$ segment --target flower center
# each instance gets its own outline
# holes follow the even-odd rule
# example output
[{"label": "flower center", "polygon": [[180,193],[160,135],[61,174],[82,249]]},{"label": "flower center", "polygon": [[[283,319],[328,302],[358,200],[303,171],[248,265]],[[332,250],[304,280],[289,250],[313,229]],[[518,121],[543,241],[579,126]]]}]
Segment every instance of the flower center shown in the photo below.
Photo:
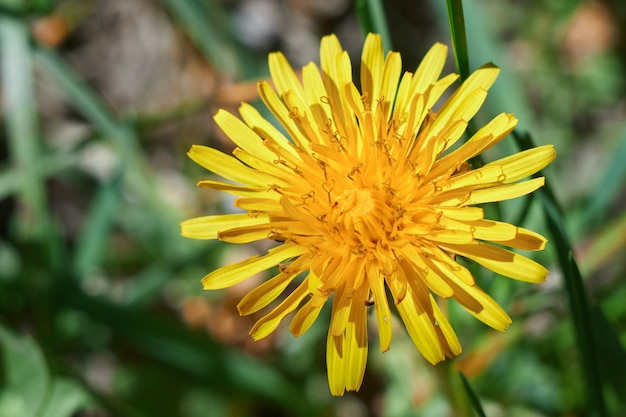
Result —
[{"label": "flower center", "polygon": [[345,191],[337,197],[331,207],[330,228],[338,233],[343,237],[342,241],[371,248],[376,246],[380,241],[386,239],[393,223],[393,211],[390,207],[388,200],[389,194],[382,190],[357,188],[353,188]]},{"label": "flower center", "polygon": [[361,219],[369,214],[374,208],[374,203],[371,190],[366,189],[351,189],[338,196],[333,207],[334,211],[341,217],[348,217],[352,219]]}]

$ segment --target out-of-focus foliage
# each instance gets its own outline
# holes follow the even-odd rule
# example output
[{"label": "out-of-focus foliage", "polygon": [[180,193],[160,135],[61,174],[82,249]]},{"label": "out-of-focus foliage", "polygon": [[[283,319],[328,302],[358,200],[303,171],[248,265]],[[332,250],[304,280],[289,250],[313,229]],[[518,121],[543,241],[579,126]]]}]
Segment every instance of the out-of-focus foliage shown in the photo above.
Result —
[{"label": "out-of-focus foliage", "polygon": [[[284,329],[277,336],[255,343],[246,334],[256,318],[239,318],[235,306],[252,283],[221,292],[202,292],[199,279],[218,265],[267,249],[253,246],[239,247],[181,239],[177,223],[190,217],[229,210],[230,202],[194,185],[208,175],[185,157],[190,144],[209,144],[229,152],[233,148],[210,119],[218,107],[235,111],[241,101],[257,102],[255,82],[267,75],[266,54],[279,48],[295,67],[317,59],[319,36],[334,31],[357,61],[363,37],[351,1],[203,0],[1,0],[0,5],[0,64],[3,130],[0,151],[0,417],[122,416],[383,416],[387,417],[453,415],[441,368],[423,362],[398,322],[391,350],[381,356],[373,345],[362,391],[331,399],[326,383],[324,356],[326,312],[310,332],[296,340]],[[564,211],[564,220],[591,304],[591,320],[602,355],[597,365],[610,415],[625,415],[626,275],[626,6],[620,1],[466,1],[464,5],[470,71],[491,60],[503,69],[478,119],[481,123],[504,111],[520,117],[520,133],[529,132],[537,144],[555,143],[559,156],[545,174]],[[484,287],[511,313],[514,323],[506,333],[493,332],[451,304],[448,311],[466,349],[456,364],[467,377],[489,416],[584,416],[590,412],[586,382],[554,240],[538,258],[552,270],[546,284],[536,286],[510,281],[470,265]],[[433,41],[451,44],[444,1],[416,2],[395,0],[384,2],[393,48],[402,52],[405,70],[412,70]],[[549,235],[538,199],[521,200],[486,209]],[[488,158],[514,151],[516,142],[508,138]],[[452,55],[447,70],[455,71]]]}]

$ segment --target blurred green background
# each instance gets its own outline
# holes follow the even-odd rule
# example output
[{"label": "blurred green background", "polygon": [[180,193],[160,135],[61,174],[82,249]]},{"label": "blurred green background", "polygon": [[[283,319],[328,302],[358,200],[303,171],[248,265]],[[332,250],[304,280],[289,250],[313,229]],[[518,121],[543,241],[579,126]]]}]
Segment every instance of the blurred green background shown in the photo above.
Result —
[{"label": "blurred green background", "polygon": [[[247,334],[256,317],[239,318],[235,306],[254,281],[220,292],[203,292],[199,280],[215,267],[266,249],[252,245],[237,247],[179,237],[179,221],[230,209],[226,197],[194,187],[209,174],[185,157],[191,144],[209,145],[229,152],[233,146],[215,126],[211,116],[219,107],[234,111],[242,100],[257,103],[256,81],[267,76],[266,53],[281,49],[295,68],[318,58],[320,36],[334,31],[357,64],[363,37],[352,1],[344,0],[0,0],[0,57],[2,132],[0,146],[0,417],[277,416],[453,416],[440,368],[427,365],[397,322],[391,351],[381,355],[374,341],[362,390],[332,399],[327,388],[324,358],[327,315],[298,340],[282,329],[262,342],[253,343]],[[464,1],[471,70],[492,61],[503,69],[476,121],[480,125],[504,110],[520,118],[519,131],[531,133],[536,144],[554,143],[559,156],[545,174],[565,212],[564,220],[587,289],[598,356],[596,365],[610,416],[626,416],[626,244],[626,5],[623,1],[537,0],[515,1]],[[474,267],[480,285],[505,307],[515,322],[505,334],[494,332],[450,304],[451,319],[465,348],[456,364],[467,375],[488,416],[590,416],[589,381],[585,380],[563,280],[553,245],[536,257],[552,271],[546,283],[538,286],[511,281]],[[445,1],[384,1],[393,49],[402,52],[404,68],[412,71],[432,42],[450,43]],[[505,219],[548,233],[537,198],[516,200],[493,209]],[[511,138],[486,155],[486,160],[518,150]],[[456,71],[451,52],[445,72]]]}]

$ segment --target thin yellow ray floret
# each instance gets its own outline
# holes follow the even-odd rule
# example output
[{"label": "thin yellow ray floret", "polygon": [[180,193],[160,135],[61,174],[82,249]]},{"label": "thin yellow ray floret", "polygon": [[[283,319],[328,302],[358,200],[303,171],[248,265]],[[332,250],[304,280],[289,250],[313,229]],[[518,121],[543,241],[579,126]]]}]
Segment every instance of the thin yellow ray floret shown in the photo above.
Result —
[{"label": "thin yellow ray floret", "polygon": [[548,270],[538,263],[526,257],[500,247],[495,246],[480,242],[473,243],[475,244],[465,245],[441,244],[441,246],[452,252],[468,258],[499,274],[518,280],[536,283],[544,282],[548,274]]},{"label": "thin yellow ray floret", "polygon": [[229,265],[220,268],[205,276],[202,280],[203,288],[206,290],[223,289],[237,284],[253,276],[274,266],[287,259],[301,255],[307,251],[307,249],[297,245],[288,243],[277,247],[270,249],[266,255],[260,257],[256,255],[245,260]]},{"label": "thin yellow ray floret", "polygon": [[388,303],[384,285],[384,279],[380,274],[377,266],[373,264],[368,266],[367,278],[374,297],[374,302],[380,341],[380,348],[381,352],[387,351],[390,347],[392,336],[391,312]]},{"label": "thin yellow ray floret", "polygon": [[266,337],[276,329],[284,318],[286,316],[295,310],[307,295],[307,285],[306,279],[294,290],[276,307],[266,315],[257,321],[250,331],[250,334],[254,340],[259,340]]},{"label": "thin yellow ray floret", "polygon": [[181,223],[181,232],[182,236],[198,239],[217,239],[219,232],[241,227],[257,225],[268,224],[270,220],[268,214],[260,214],[257,216],[251,216],[247,213],[238,213],[236,214],[218,215],[198,217],[187,220]]},{"label": "thin yellow ray floret", "polygon": [[266,186],[276,183],[280,185],[285,184],[279,179],[266,173],[250,168],[240,162],[236,159],[217,150],[209,147],[198,145],[193,145],[188,153],[189,157],[197,163],[207,169],[223,177],[239,183],[254,186]]}]

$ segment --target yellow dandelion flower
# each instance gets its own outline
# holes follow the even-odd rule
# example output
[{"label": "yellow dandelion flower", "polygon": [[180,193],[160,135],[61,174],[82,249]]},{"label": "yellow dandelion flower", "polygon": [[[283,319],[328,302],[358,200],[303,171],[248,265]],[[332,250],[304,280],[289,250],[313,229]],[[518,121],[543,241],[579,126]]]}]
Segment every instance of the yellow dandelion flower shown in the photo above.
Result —
[{"label": "yellow dandelion flower", "polygon": [[345,390],[359,390],[364,374],[368,349],[367,322],[368,306],[373,305],[381,352],[389,349],[392,337],[391,313],[387,295],[388,290],[413,342],[426,359],[433,364],[461,353],[461,345],[434,297],[453,298],[473,316],[497,330],[504,331],[512,321],[504,310],[477,285],[470,271],[453,260],[457,254],[509,278],[538,283],[544,281],[548,272],[543,266],[502,246],[527,250],[543,250],[547,240],[541,235],[511,224],[485,219],[479,204],[512,199],[529,193],[544,185],[544,177],[521,181],[546,166],[556,157],[553,146],[538,147],[471,169],[467,161],[502,140],[518,122],[512,114],[500,114],[479,130],[466,143],[453,148],[484,100],[499,71],[491,64],[476,70],[434,113],[433,106],[458,77],[455,73],[440,78],[447,52],[446,45],[434,44],[414,73],[401,73],[401,57],[395,51],[384,56],[380,36],[370,34],[365,41],[361,62],[361,90],[353,83],[351,61],[334,34],[321,39],[321,71],[313,62],[302,68],[302,83],[281,53],[269,54],[269,66],[275,89],[267,82],[258,83],[260,96],[288,133],[288,138],[247,103],[239,108],[241,119],[220,109],[214,120],[237,146],[232,157],[206,146],[193,146],[188,154],[195,162],[229,181],[201,180],[198,185],[236,195],[234,205],[243,212],[190,219],[181,224],[183,236],[200,239],[213,239],[240,244],[267,239],[279,243],[265,254],[219,268],[202,278],[204,290],[230,287],[279,264],[277,275],[250,291],[237,306],[243,316],[270,306],[268,313],[255,323],[250,333],[254,339],[262,339],[275,330],[283,318],[295,311],[289,329],[296,337],[304,333],[317,318],[324,304],[332,298],[332,310],[327,341],[327,369],[331,394],[342,395]]}]

